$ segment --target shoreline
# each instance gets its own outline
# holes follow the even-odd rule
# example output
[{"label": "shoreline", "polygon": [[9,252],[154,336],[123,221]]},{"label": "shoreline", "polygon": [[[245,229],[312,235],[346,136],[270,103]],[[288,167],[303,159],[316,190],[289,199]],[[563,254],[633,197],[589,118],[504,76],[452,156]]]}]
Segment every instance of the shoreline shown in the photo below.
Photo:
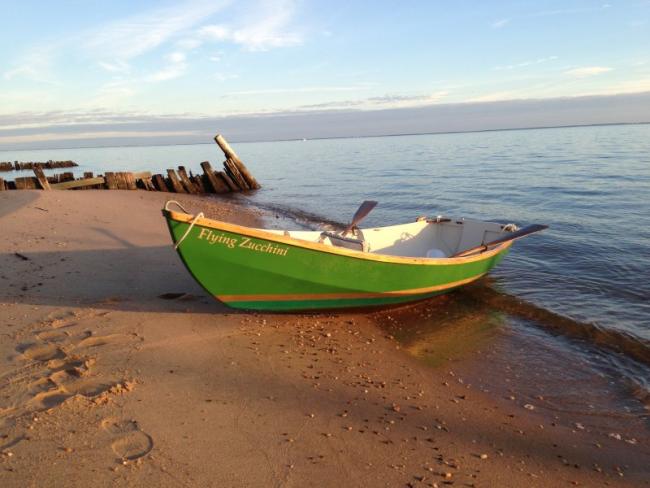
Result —
[{"label": "shoreline", "polygon": [[[167,195],[141,192],[51,192],[23,191],[0,193],[0,224],[7,236],[2,242],[1,300],[0,375],[6,382],[0,389],[0,458],[3,486],[39,485],[70,486],[70,472],[78,473],[77,487],[96,481],[134,486],[224,485],[419,486],[542,486],[593,485],[643,486],[649,480],[647,431],[618,439],[565,412],[544,411],[541,399],[531,411],[518,389],[539,379],[531,375],[537,362],[517,373],[507,361],[496,365],[494,355],[515,354],[511,342],[482,331],[491,318],[456,307],[462,320],[424,347],[452,352],[452,340],[460,341],[459,352],[439,365],[427,365],[408,349],[418,342],[399,336],[395,327],[444,309],[457,298],[444,298],[414,307],[382,311],[311,314],[269,314],[234,312],[213,300],[192,280],[173,250],[160,210]],[[174,197],[190,210],[200,208],[207,216],[258,227],[266,216],[233,198]],[[509,366],[512,391],[513,401],[493,389]],[[421,334],[439,333],[437,325]]]}]

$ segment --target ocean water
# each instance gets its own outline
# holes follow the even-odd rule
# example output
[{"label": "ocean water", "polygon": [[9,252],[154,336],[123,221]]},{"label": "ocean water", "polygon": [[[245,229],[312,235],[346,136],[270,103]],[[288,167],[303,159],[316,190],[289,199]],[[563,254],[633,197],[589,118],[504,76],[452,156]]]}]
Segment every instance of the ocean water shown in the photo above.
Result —
[{"label": "ocean water", "polygon": [[[538,349],[551,358],[550,344],[568,358],[574,357],[597,373],[624,385],[644,403],[650,396],[650,174],[650,125],[627,125],[447,134],[232,144],[263,186],[263,190],[238,198],[275,212],[283,225],[288,217],[309,228],[324,222],[347,222],[361,201],[372,198],[380,203],[363,224],[374,226],[414,220],[418,215],[466,217],[523,225],[539,223],[550,225],[549,230],[516,242],[509,255],[481,285],[440,306],[456,307],[459,318],[465,312],[489,320],[527,344],[531,363]],[[82,165],[75,171],[140,170],[161,171],[181,164],[198,173],[200,161],[209,160],[217,168],[223,158],[216,144],[0,152],[0,161],[33,161],[71,159]],[[421,314],[412,329],[434,331],[444,325],[434,314]],[[573,375],[567,367],[553,374]]]}]

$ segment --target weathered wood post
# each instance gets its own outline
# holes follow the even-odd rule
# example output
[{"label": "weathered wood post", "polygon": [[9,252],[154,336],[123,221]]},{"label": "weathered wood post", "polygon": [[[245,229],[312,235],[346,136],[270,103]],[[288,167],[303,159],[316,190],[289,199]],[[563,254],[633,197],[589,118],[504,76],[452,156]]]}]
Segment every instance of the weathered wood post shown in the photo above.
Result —
[{"label": "weathered wood post", "polygon": [[187,174],[186,170],[184,166],[179,166],[177,172],[181,182],[185,188],[188,193],[192,194],[196,194],[197,190],[194,184],[190,180]]},{"label": "weathered wood post", "polygon": [[115,173],[113,172],[106,172],[105,175],[105,182],[107,189],[112,190],[118,189],[118,181]]},{"label": "weathered wood post", "polygon": [[232,191],[240,191],[240,189],[238,185],[230,178],[230,176],[223,171],[218,171],[217,174],[225,183],[230,189]]},{"label": "weathered wood post", "polygon": [[122,172],[122,175],[124,179],[127,191],[128,190],[137,190],[137,187],[135,178],[133,173],[131,172]]},{"label": "weathered wood post", "polygon": [[162,175],[160,174],[154,174],[153,179],[154,185],[157,190],[163,192],[167,192],[169,191]]},{"label": "weathered wood post", "polygon": [[15,183],[16,189],[20,190],[29,189],[36,189],[39,187],[37,186],[38,180],[34,177],[15,177]]},{"label": "weathered wood post", "polygon": [[214,171],[208,161],[201,162],[202,169],[204,170],[204,174],[212,188],[215,193],[225,193],[230,191],[230,188],[226,184]]},{"label": "weathered wood post", "polygon": [[35,165],[33,169],[33,171],[41,188],[44,190],[49,190],[51,189],[49,184],[40,165]]},{"label": "weathered wood post", "polygon": [[259,189],[261,187],[257,181],[237,155],[222,135],[217,134],[214,139],[226,156],[226,158],[232,160],[238,171],[243,177],[247,185],[251,189]]},{"label": "weathered wood post", "polygon": [[170,183],[172,188],[174,192],[179,193],[186,193],[186,192],[178,178],[175,171],[172,169],[167,169],[167,171]]}]

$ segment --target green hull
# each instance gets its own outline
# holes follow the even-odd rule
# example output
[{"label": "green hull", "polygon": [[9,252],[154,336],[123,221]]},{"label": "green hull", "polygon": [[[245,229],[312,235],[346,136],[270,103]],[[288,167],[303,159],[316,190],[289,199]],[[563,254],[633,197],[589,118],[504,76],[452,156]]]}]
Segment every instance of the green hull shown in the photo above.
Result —
[{"label": "green hull", "polygon": [[163,211],[174,242],[182,241],[177,250],[183,262],[195,279],[212,295],[231,307],[239,309],[277,311],[321,310],[326,309],[385,306],[420,300],[452,290],[479,278],[495,266],[507,253],[509,244],[477,257],[433,260],[411,259],[332,249],[328,247],[216,221],[199,221],[183,239],[191,224],[184,213],[180,219],[174,212]]}]

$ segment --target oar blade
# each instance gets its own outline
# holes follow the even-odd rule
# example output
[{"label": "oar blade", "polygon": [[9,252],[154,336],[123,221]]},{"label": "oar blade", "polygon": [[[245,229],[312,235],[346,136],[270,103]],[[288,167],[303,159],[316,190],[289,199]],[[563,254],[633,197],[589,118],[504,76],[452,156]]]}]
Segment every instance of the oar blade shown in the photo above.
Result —
[{"label": "oar blade", "polygon": [[514,232],[510,233],[503,237],[490,242],[485,245],[491,246],[512,240],[518,239],[534,233],[542,231],[548,228],[548,225],[536,224],[532,224],[518,230]]},{"label": "oar blade", "polygon": [[368,200],[363,202],[355,213],[352,219],[351,224],[353,226],[355,226],[369,214],[374,208],[378,203],[377,201],[370,201]]},{"label": "oar blade", "polygon": [[480,251],[481,252],[485,251],[489,248],[497,245],[506,242],[518,239],[534,233],[542,231],[548,228],[548,225],[536,224],[531,224],[516,231],[508,234],[502,237],[485,244],[461,251],[451,256],[452,257],[460,257],[475,253]]},{"label": "oar blade", "polygon": [[344,232],[345,235],[349,232],[361,222],[374,208],[379,202],[376,201],[365,200],[360,206],[355,213],[350,223]]}]

